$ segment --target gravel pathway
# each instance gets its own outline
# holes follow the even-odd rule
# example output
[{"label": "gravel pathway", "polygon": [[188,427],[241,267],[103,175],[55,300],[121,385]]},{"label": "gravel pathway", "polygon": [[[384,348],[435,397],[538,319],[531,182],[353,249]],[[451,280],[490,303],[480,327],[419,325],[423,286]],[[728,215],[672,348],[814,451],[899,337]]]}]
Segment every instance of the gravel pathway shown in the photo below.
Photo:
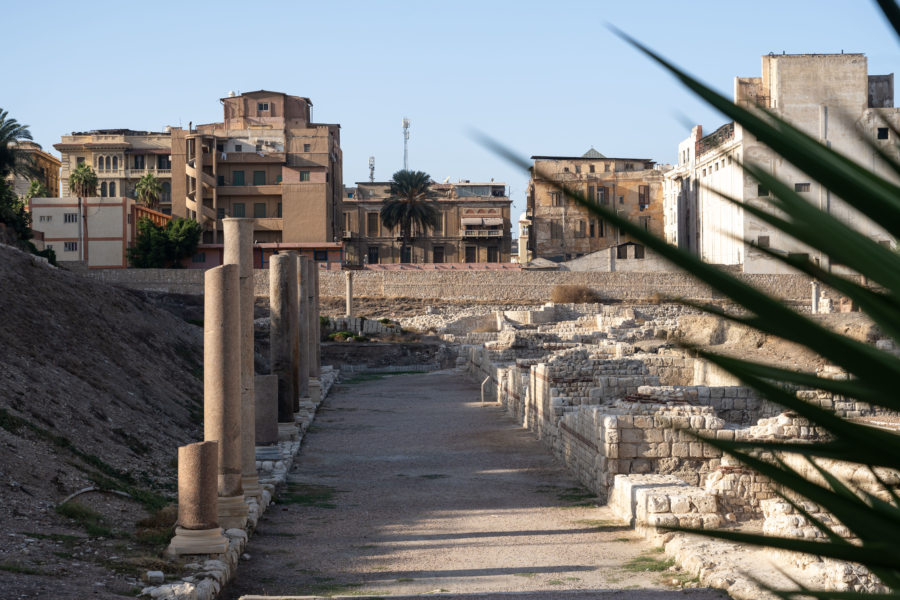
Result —
[{"label": "gravel pathway", "polygon": [[720,592],[706,590],[676,591],[665,588],[659,572],[630,570],[624,565],[639,555],[658,562],[664,558],[628,528],[620,525],[605,507],[594,507],[591,494],[579,486],[529,432],[522,430],[495,405],[480,406],[477,387],[453,371],[372,379],[363,376],[334,388],[320,410],[277,503],[264,515],[246,551],[252,556],[240,566],[237,577],[223,596],[232,600],[247,596],[467,594],[466,598],[538,599],[603,597],[634,600],[688,597],[699,600],[728,597]]}]

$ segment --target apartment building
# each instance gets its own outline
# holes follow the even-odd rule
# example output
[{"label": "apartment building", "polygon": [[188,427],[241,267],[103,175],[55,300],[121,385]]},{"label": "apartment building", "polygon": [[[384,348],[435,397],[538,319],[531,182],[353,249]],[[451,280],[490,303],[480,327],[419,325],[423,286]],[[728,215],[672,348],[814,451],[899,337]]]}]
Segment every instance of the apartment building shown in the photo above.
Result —
[{"label": "apartment building", "polygon": [[555,261],[565,261],[614,246],[620,246],[627,252],[626,244],[636,242],[631,237],[566,196],[560,187],[579,192],[603,207],[612,210],[658,235],[663,235],[663,167],[655,164],[653,160],[641,158],[608,158],[592,148],[582,156],[532,156],[534,166],[528,188],[525,221],[519,221],[524,240],[520,240],[519,256],[528,260],[539,257]]},{"label": "apartment building", "polygon": [[41,145],[31,141],[21,140],[10,145],[24,155],[34,169],[35,177],[10,174],[7,178],[7,182],[12,188],[15,194],[20,197],[25,196],[29,190],[32,180],[36,179],[42,183],[47,190],[49,197],[59,197],[59,182],[61,161],[52,155],[43,150]]},{"label": "apartment building", "polygon": [[222,242],[222,220],[226,217],[255,218],[254,240],[259,243],[333,243],[341,241],[340,218],[338,214],[342,191],[342,160],[339,125],[312,123],[312,102],[307,98],[260,90],[222,98],[224,122],[199,125],[186,130],[171,127],[173,180],[172,214],[196,220],[204,226],[203,242],[215,244]]},{"label": "apartment building", "polygon": [[[664,195],[667,241],[697,253],[706,263],[740,265],[746,273],[790,273],[790,269],[759,251],[760,246],[787,255],[804,255],[824,268],[842,271],[842,267],[742,210],[741,206],[723,199],[723,195],[754,206],[771,208],[771,193],[741,169],[744,162],[753,163],[778,176],[811,203],[881,243],[896,248],[896,241],[881,227],[852,207],[852,199],[839,199],[734,123],[727,123],[706,136],[699,125],[693,128],[690,136],[679,144],[677,166],[666,174]],[[894,108],[893,75],[868,75],[867,58],[862,54],[763,55],[761,77],[737,77],[734,81],[734,101],[741,106],[765,108],[837,151],[885,177],[897,181],[896,175],[877,157],[876,147],[900,159],[895,131],[900,124],[900,109]]]},{"label": "apartment building", "polygon": [[457,183],[432,184],[433,202],[440,212],[438,227],[428,231],[413,230],[413,240],[407,256],[401,258],[401,241],[398,227],[391,230],[384,227],[380,219],[380,211],[384,201],[390,197],[390,182],[358,182],[354,188],[345,188],[342,207],[342,236],[345,247],[345,261],[355,265],[401,263],[510,263],[511,234],[510,213],[511,202],[504,183],[462,181]]},{"label": "apartment building", "polygon": [[85,132],[75,132],[67,136],[62,136],[62,141],[53,146],[62,154],[60,176],[62,188],[61,195],[66,198],[71,195],[68,184],[70,174],[80,163],[87,163],[92,167],[98,178],[98,196],[116,198],[124,196],[134,199],[137,182],[145,175],[151,173],[159,179],[162,187],[160,210],[166,214],[172,214],[171,136],[168,131],[158,132],[138,131],[127,129],[99,129]]}]

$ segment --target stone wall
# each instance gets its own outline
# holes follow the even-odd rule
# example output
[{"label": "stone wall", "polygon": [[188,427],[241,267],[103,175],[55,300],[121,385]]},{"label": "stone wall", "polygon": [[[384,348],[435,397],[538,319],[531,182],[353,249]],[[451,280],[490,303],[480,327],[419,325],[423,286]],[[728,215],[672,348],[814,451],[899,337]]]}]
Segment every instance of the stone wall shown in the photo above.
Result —
[{"label": "stone wall", "polygon": [[[541,303],[548,301],[553,288],[558,285],[585,285],[596,291],[601,297],[615,300],[644,301],[669,296],[701,301],[720,300],[724,297],[687,274],[667,272],[641,273],[615,272],[606,273],[539,271],[363,271],[354,272],[354,293],[357,297],[438,299],[460,301],[532,302]],[[91,269],[87,275],[105,282],[138,289],[188,294],[202,294],[203,271],[188,269]],[[803,275],[782,275],[742,274],[740,278],[764,291],[787,301],[810,305],[810,279]],[[320,276],[321,295],[341,298],[346,291],[343,272],[321,271]],[[268,295],[268,271],[255,270],[256,295]]]}]

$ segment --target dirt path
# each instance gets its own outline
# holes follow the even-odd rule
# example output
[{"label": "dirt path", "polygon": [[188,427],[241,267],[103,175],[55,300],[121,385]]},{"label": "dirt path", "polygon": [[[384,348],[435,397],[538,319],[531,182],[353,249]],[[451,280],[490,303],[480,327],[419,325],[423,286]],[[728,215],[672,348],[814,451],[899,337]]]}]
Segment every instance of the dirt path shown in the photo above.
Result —
[{"label": "dirt path", "polygon": [[[237,578],[223,597],[234,600],[243,595],[312,595],[535,592],[528,597],[548,598],[568,595],[565,590],[641,589],[616,598],[669,598],[683,595],[662,586],[659,572],[628,569],[627,562],[641,555],[651,565],[661,564],[661,556],[629,529],[619,525],[605,508],[593,507],[592,497],[561,469],[532,435],[518,427],[495,406],[479,406],[477,388],[455,372],[420,375],[404,375],[346,383],[335,389],[321,408],[278,503],[265,514],[247,549],[250,559],[242,563]],[[686,595],[699,599],[728,597],[718,592],[698,590]]]}]

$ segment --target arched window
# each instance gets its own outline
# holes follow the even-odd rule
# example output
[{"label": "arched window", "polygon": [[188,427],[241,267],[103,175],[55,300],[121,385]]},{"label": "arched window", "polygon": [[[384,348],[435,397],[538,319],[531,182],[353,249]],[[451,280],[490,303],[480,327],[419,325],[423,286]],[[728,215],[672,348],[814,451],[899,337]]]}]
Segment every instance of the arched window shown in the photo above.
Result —
[{"label": "arched window", "polygon": [[110,170],[111,166],[111,159],[108,155],[105,159],[105,164],[106,170]]},{"label": "arched window", "polygon": [[103,156],[99,156],[98,158],[97,156],[97,164],[96,166],[97,170],[104,170],[104,158]]},{"label": "arched window", "polygon": [[171,186],[169,182],[162,182],[162,192],[160,200],[162,202],[171,202]]},{"label": "arched window", "polygon": [[116,156],[115,155],[112,159],[112,169],[115,170],[113,171],[118,170],[118,157]]},{"label": "arched window", "polygon": [[100,193],[101,197],[106,197],[107,195],[107,182],[102,182],[100,188]]},{"label": "arched window", "polygon": [[114,182],[110,182],[109,185],[109,196],[112,197],[116,196],[116,183]]}]

